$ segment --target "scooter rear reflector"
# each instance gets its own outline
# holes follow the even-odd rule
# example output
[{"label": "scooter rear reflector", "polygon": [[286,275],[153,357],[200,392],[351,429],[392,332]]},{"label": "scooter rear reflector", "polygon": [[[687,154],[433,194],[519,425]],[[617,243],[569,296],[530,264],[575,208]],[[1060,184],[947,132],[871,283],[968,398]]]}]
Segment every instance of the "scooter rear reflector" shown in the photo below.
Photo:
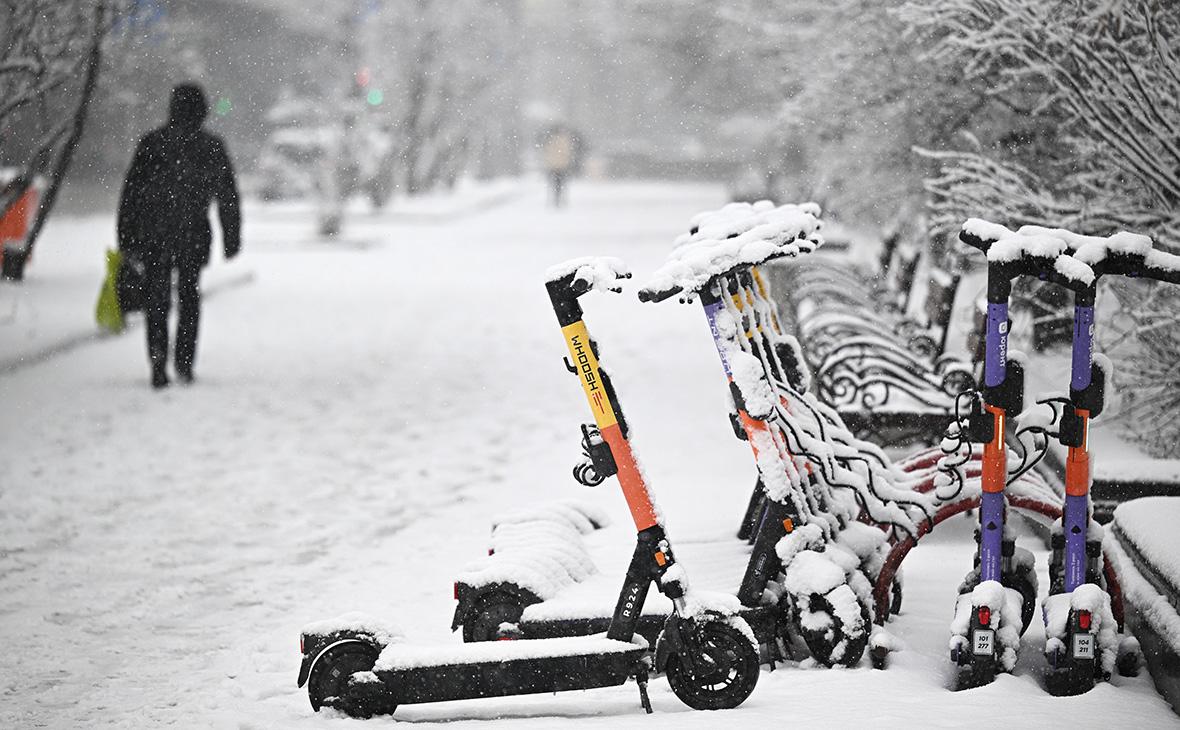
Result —
[{"label": "scooter rear reflector", "polygon": [[1091,624],[1091,612],[1083,610],[1078,612],[1077,616],[1079,628],[1086,631],[1090,630]]},{"label": "scooter rear reflector", "polygon": [[989,626],[991,615],[990,607],[983,605],[979,606],[977,611],[978,615],[978,620],[981,626]]}]

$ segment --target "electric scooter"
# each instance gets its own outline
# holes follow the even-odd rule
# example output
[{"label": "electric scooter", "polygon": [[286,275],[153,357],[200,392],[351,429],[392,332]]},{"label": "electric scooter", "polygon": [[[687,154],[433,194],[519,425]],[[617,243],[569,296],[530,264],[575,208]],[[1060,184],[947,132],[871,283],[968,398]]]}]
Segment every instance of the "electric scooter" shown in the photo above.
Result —
[{"label": "electric scooter", "polygon": [[1061,416],[1058,439],[1069,450],[1065,464],[1065,499],[1061,524],[1053,533],[1050,569],[1050,595],[1044,607],[1047,641],[1045,653],[1049,664],[1045,688],[1055,696],[1077,695],[1091,690],[1096,680],[1108,678],[1118,658],[1117,632],[1103,571],[1102,529],[1092,521],[1090,499],[1090,459],[1088,433],[1090,420],[1099,416],[1104,407],[1108,360],[1094,357],[1096,292],[1099,278],[1108,274],[1180,283],[1180,258],[1153,249],[1150,237],[1122,232],[1108,238],[1078,236],[1067,231],[1024,226],[1018,233],[1046,233],[1064,238],[1072,250],[1073,257],[1090,266],[1096,278],[1089,285],[1075,292],[1070,391]]},{"label": "electric scooter", "polygon": [[957,667],[956,690],[988,685],[999,671],[1011,671],[1015,664],[1020,635],[1031,621],[1036,595],[1035,575],[1027,561],[1018,561],[1014,537],[1005,532],[1006,504],[1004,491],[1009,479],[1005,435],[1006,422],[1023,411],[1024,370],[1021,361],[1009,360],[1008,345],[1009,326],[1008,307],[1013,280],[1020,276],[1033,276],[1079,291],[1093,282],[1094,272],[1085,264],[1069,256],[1067,242],[1053,235],[1015,235],[1005,227],[970,218],[960,232],[960,240],[987,255],[987,313],[982,398],[969,417],[967,439],[983,444],[982,489],[979,514],[977,567],[961,585],[952,629],[951,658]]},{"label": "electric scooter", "polygon": [[[583,320],[579,297],[594,289],[620,291],[617,281],[630,276],[617,259],[578,259],[550,270],[547,289],[570,353],[570,360],[595,418],[595,426],[583,429],[593,436],[600,476],[617,475],[637,530],[636,547],[610,623],[604,635],[438,646],[413,646],[396,641],[386,633],[351,619],[338,625],[323,621],[300,635],[303,659],[298,679],[299,687],[306,683],[312,708],[332,707],[355,717],[392,713],[398,705],[620,686],[633,676],[638,683],[644,710],[651,712],[645,687],[649,670],[665,672],[674,694],[693,709],[728,709],[742,704],[758,680],[759,660],[750,629],[739,617],[689,609],[685,570],[676,561],[646,483],[633,454],[619,402]],[[652,584],[672,601],[673,608],[654,647],[654,665],[649,659],[650,644],[635,632],[643,604]]]}]

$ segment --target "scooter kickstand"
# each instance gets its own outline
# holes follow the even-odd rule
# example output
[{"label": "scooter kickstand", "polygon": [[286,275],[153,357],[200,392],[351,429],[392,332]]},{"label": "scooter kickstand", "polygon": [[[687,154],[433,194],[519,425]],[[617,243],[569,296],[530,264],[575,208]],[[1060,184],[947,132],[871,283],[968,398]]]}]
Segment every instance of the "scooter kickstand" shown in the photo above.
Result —
[{"label": "scooter kickstand", "polygon": [[647,688],[648,684],[649,674],[647,666],[644,664],[637,669],[635,676],[640,695],[641,705],[646,714],[652,714],[653,710],[650,702]]}]

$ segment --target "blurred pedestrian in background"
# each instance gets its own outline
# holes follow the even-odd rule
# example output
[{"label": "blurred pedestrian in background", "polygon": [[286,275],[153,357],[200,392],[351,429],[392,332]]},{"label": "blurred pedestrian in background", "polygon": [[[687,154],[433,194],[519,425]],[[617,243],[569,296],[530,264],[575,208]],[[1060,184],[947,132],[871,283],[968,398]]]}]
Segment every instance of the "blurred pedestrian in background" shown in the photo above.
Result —
[{"label": "blurred pedestrian in background", "polygon": [[215,199],[218,205],[225,258],[233,258],[240,251],[240,223],[239,200],[234,173],[222,139],[200,128],[208,113],[208,104],[202,89],[194,84],[181,84],[172,90],[168,123],[146,135],[138,145],[122,190],[118,219],[118,244],[125,256],[143,264],[146,271],[146,297],[147,345],[153,389],[168,386],[167,366],[169,345],[168,321],[172,300],[174,274],[178,305],[178,324],[175,337],[174,362],[176,376],[184,383],[192,383],[200,313],[200,272],[210,259],[212,237],[209,219],[209,206]]},{"label": "blurred pedestrian in background", "polygon": [[564,124],[560,123],[548,128],[542,135],[541,142],[542,160],[550,179],[552,195],[552,202],[555,207],[561,207],[565,201],[565,188],[567,178],[576,171],[579,163],[581,150],[581,140],[575,132]]}]

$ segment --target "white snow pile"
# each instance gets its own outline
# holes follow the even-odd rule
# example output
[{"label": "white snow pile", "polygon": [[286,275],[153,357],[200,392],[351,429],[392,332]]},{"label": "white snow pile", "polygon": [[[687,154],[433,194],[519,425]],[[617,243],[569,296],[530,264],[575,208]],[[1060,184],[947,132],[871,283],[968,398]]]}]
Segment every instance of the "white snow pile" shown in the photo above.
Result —
[{"label": "white snow pile", "polygon": [[493,517],[492,522],[493,531],[500,525],[546,520],[565,523],[583,535],[611,525],[611,519],[607,512],[598,506],[587,501],[574,499],[566,499],[549,503],[522,508]]},{"label": "white snow pile", "polygon": [[605,633],[588,636],[450,644],[421,645],[413,644],[391,644],[382,651],[373,667],[373,672],[405,670],[423,667],[461,664],[496,663],[518,660],[630,652],[639,649],[646,649],[648,644],[640,634],[635,634],[630,642],[618,641],[605,638]]},{"label": "white snow pile", "polygon": [[[721,618],[736,617],[742,609],[742,605],[735,594],[711,591],[687,590],[687,586],[682,575],[681,580],[686,589],[685,600],[685,616],[695,618],[699,620],[711,617]],[[674,568],[680,568],[678,563]],[[750,637],[754,638],[751,630]]]},{"label": "white snow pile", "polygon": [[748,414],[755,419],[764,420],[770,416],[773,411],[777,399],[765,375],[763,363],[752,354],[742,351],[730,352],[730,365],[734,380],[741,392]]},{"label": "white snow pile", "polygon": [[305,624],[301,629],[302,634],[312,636],[328,636],[332,634],[344,632],[370,636],[380,645],[390,645],[403,641],[405,636],[401,628],[390,622],[375,618],[361,612],[348,612],[339,616]]},{"label": "white snow pile", "polygon": [[690,219],[690,233],[679,236],[674,243],[676,247],[698,240],[726,238],[742,234],[771,217],[797,209],[804,210],[817,218],[821,215],[820,207],[814,203],[778,206],[769,200],[760,200],[753,203],[737,202],[726,204],[722,208],[698,213]]},{"label": "white snow pile", "polygon": [[712,217],[706,217],[696,232],[679,237],[667,260],[651,277],[643,290],[652,296],[681,291],[689,298],[712,278],[742,265],[756,265],[780,256],[794,256],[813,251],[822,244],[818,206],[809,203],[801,205],[785,205],[758,212],[750,208],[749,215],[721,215],[719,211]]},{"label": "white snow pile", "polygon": [[503,583],[509,583],[528,590],[543,600],[553,597],[564,587],[583,580],[598,571],[580,535],[594,528],[590,519],[577,519],[586,515],[568,501],[551,506],[535,508],[528,513],[520,513],[515,517],[502,518],[493,529],[491,539],[491,554],[467,565],[458,575],[457,582],[474,587]]},{"label": "white snow pile", "polygon": [[1112,674],[1117,657],[1119,641],[1117,624],[1113,615],[1110,596],[1098,586],[1093,584],[1083,584],[1070,593],[1052,595],[1045,599],[1042,605],[1047,639],[1044,654],[1049,655],[1058,652],[1066,653],[1069,649],[1066,644],[1068,622],[1071,611],[1088,611],[1091,615],[1091,630],[1096,636],[1099,662],[1104,672]]},{"label": "white snow pile", "polygon": [[1171,644],[1173,651],[1180,652],[1180,532],[1175,530],[1176,521],[1180,520],[1180,499],[1169,496],[1148,496],[1124,503],[1115,509],[1113,525],[1102,545],[1113,564],[1121,586],[1123,599],[1133,606],[1136,619],[1147,624],[1157,634]]},{"label": "white snow pile", "polygon": [[846,583],[845,571],[822,554],[811,550],[806,550],[796,554],[789,565],[784,566],[786,589],[794,598],[800,626],[808,631],[823,632],[829,641],[836,638],[837,620],[841,629],[840,639],[826,661],[837,663],[842,660],[851,639],[860,637],[867,628],[864,623],[862,604],[854,592]]},{"label": "white snow pile", "polygon": [[592,290],[617,293],[621,291],[620,280],[630,278],[631,274],[625,263],[620,258],[601,256],[591,256],[571,259],[550,267],[546,272],[546,282],[554,282],[572,274],[575,282],[585,282]]},{"label": "white snow pile", "polygon": [[888,652],[893,653],[900,651],[902,644],[898,639],[882,626],[874,625],[871,632],[869,645],[871,649],[882,649]]},{"label": "white snow pile", "polygon": [[1111,530],[1103,544],[1104,553],[1111,561],[1118,576],[1125,604],[1133,605],[1136,621],[1145,623],[1154,633],[1168,642],[1173,652],[1180,653],[1180,613],[1167,595],[1161,593],[1153,583],[1141,573],[1120,541],[1123,536],[1119,530]]},{"label": "white snow pile", "polygon": [[1064,240],[1073,256],[1084,263],[1092,266],[1104,260],[1109,253],[1117,253],[1144,256],[1153,249],[1152,239],[1148,236],[1121,231],[1108,237],[1080,235],[1063,228],[1049,228],[1031,225],[1024,225],[1017,232],[1030,235],[1050,235]]},{"label": "white snow pile", "polygon": [[1159,250],[1154,249],[1145,256],[1145,264],[1149,267],[1163,270],[1167,272],[1174,273],[1180,272],[1180,256]]},{"label": "white snow pile", "polygon": [[[835,534],[835,545],[829,547],[828,552],[833,555],[843,552],[856,557],[856,569],[848,575],[847,581],[863,604],[873,613],[876,609],[872,586],[879,576],[892,547],[885,532],[878,527],[858,521],[852,521]],[[903,577],[900,566],[894,576],[895,582],[900,583]]]},{"label": "white snow pile", "polygon": [[[873,611],[875,603],[872,594],[872,586],[866,574],[876,577],[884,558],[877,555],[873,541],[858,531],[850,536],[847,544],[842,543],[843,532],[837,533],[835,542],[825,543],[823,531],[817,524],[806,524],[795,529],[776,543],[776,553],[784,565],[783,583],[779,589],[795,596],[797,602],[802,598],[806,606],[811,602],[805,597],[814,594],[827,594],[842,585],[847,586],[857,601],[856,615],[860,621],[859,605]],[[886,545],[883,532],[877,528],[853,522],[883,537],[880,545]],[[861,557],[852,547],[867,549],[872,556]],[[848,616],[841,614],[841,620],[848,620],[852,613],[851,607],[846,606]],[[824,620],[822,616],[814,616],[807,619],[813,623]]]},{"label": "white snow pile", "polygon": [[952,635],[949,644],[951,651],[972,652],[969,637],[971,621],[976,609],[982,605],[990,608],[989,628],[995,630],[1000,665],[1004,671],[1011,672],[1015,665],[1020,642],[1023,600],[1021,594],[1014,589],[1006,588],[997,581],[983,581],[969,593],[961,594],[957,601],[954,620],[951,625]]},{"label": "white snow pile", "polygon": [[1119,542],[1128,543],[1159,576],[1168,583],[1167,589],[1180,601],[1180,530],[1175,529],[1180,520],[1180,498],[1170,497],[1147,497],[1129,501],[1118,506],[1114,513],[1113,530],[1117,535]]}]

